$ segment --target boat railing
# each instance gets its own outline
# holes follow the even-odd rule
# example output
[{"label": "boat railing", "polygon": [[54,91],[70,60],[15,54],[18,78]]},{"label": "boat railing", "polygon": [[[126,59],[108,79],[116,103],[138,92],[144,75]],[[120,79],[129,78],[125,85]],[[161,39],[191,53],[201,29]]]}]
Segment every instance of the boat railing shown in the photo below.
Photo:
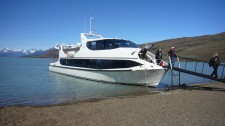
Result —
[{"label": "boat railing", "polygon": [[146,54],[147,58],[147,62],[148,61],[152,62],[156,64],[156,62],[155,55],[148,51]]},{"label": "boat railing", "polygon": [[63,46],[61,45],[59,49],[59,57],[62,57],[73,58],[78,51],[80,50],[80,46],[75,47],[67,46]]},{"label": "boat railing", "polygon": [[81,38],[86,39],[84,40],[91,39],[99,39],[100,37],[100,39],[104,37],[99,34],[89,33],[81,33]]}]

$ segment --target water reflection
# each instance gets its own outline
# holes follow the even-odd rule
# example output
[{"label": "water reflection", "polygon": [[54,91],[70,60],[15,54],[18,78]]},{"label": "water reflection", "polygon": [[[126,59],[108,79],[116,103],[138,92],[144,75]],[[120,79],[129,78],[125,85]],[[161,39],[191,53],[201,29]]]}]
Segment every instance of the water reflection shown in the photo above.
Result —
[{"label": "water reflection", "polygon": [[86,80],[72,77],[59,74],[55,73],[50,73],[51,80],[54,80],[56,90],[55,88],[55,90],[57,93],[55,97],[57,97],[58,102],[80,101],[96,98],[102,98],[113,97],[122,96],[139,94],[148,93],[148,91],[146,87],[140,86],[134,86],[122,85],[114,84],[104,83],[93,81]]}]

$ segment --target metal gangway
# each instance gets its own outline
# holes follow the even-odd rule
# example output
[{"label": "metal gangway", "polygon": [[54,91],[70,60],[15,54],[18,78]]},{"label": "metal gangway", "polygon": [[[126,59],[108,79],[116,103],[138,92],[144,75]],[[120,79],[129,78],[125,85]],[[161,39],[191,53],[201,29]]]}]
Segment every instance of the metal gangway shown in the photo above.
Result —
[{"label": "metal gangway", "polygon": [[[216,78],[211,76],[212,71],[209,71],[205,72],[204,69],[208,67],[209,69],[208,61],[197,59],[186,57],[180,56],[176,58],[177,60],[177,61],[176,65],[172,66],[171,63],[171,59],[169,56],[169,62],[167,66],[163,66],[166,68],[170,70],[171,70],[171,86],[173,86],[173,76],[175,76],[174,72],[172,71],[178,71],[179,81],[179,85],[181,84],[180,75],[181,72],[184,73],[200,77],[202,77],[204,82],[204,78],[216,81],[225,83],[225,78],[224,74],[225,64],[220,64],[218,68],[218,71],[220,71],[219,76]],[[190,68],[190,64],[192,68],[191,70]],[[182,61],[182,66],[181,64]]]}]

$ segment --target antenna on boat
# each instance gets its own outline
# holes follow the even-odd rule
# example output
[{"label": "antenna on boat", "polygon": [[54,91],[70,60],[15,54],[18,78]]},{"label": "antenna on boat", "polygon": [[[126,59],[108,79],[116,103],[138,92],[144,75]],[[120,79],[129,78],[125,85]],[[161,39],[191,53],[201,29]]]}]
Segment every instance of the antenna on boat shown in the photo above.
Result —
[{"label": "antenna on boat", "polygon": [[92,36],[93,33],[92,28],[92,19],[94,19],[94,18],[91,14],[90,16],[90,27],[89,36]]},{"label": "antenna on boat", "polygon": [[84,32],[85,34],[86,26],[86,17],[85,15],[84,22]]}]

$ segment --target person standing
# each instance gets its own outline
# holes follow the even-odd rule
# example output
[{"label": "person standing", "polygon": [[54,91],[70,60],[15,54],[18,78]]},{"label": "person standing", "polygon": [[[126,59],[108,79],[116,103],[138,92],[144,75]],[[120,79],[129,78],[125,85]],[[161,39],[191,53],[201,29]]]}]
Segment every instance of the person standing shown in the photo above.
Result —
[{"label": "person standing", "polygon": [[140,54],[140,58],[142,59],[146,59],[147,57],[146,58],[147,49],[145,47],[141,49]]},{"label": "person standing", "polygon": [[161,61],[162,59],[162,49],[158,49],[156,52],[155,58],[157,62],[158,65]]},{"label": "person standing", "polygon": [[175,52],[175,48],[173,47],[170,48],[172,49],[168,52],[168,56],[170,56],[171,60],[172,66],[174,66],[175,60],[177,57],[176,53]]},{"label": "person standing", "polygon": [[[219,53],[215,53],[210,59],[210,61],[212,65],[214,70],[213,71],[211,75],[212,77],[217,78],[218,78],[218,72],[217,74],[218,67],[220,64],[220,60],[218,54]],[[214,75],[215,75],[215,76],[214,77]]]}]

